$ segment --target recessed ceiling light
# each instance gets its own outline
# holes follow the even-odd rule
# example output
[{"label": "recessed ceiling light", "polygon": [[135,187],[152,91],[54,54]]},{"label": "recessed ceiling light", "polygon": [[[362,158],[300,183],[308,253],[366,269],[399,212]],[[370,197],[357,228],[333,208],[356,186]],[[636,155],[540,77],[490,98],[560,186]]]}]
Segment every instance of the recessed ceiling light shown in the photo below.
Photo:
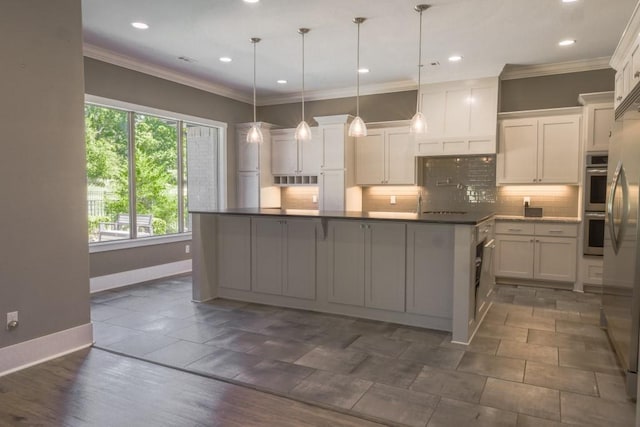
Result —
[{"label": "recessed ceiling light", "polygon": [[563,3],[571,3],[576,2],[579,0],[562,0]]},{"label": "recessed ceiling light", "polygon": [[222,62],[228,63],[232,61],[233,60],[229,57],[221,57],[218,59]]},{"label": "recessed ceiling light", "polygon": [[260,1],[261,0],[244,0],[244,2],[249,3],[256,3]]},{"label": "recessed ceiling light", "polygon": [[447,59],[451,62],[457,62],[462,60],[463,58],[462,56],[458,55],[454,55],[452,56],[451,56]]},{"label": "recessed ceiling light", "polygon": [[145,30],[149,28],[149,25],[145,23],[141,22],[134,22],[130,24],[135,28]]},{"label": "recessed ceiling light", "polygon": [[367,68],[360,68],[359,70],[358,68],[358,73],[365,74],[365,73],[369,73],[371,71]]},{"label": "recessed ceiling light", "polygon": [[568,40],[563,40],[558,43],[559,46],[568,46],[572,45],[576,43],[576,40],[566,39]]},{"label": "recessed ceiling light", "polygon": [[276,81],[278,82],[276,83],[281,84],[287,84],[287,80],[281,79]]}]

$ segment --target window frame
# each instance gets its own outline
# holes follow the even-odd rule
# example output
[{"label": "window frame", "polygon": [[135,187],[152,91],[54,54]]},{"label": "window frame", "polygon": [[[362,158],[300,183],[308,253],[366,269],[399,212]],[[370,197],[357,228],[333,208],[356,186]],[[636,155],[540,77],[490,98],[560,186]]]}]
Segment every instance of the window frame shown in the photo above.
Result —
[{"label": "window frame", "polygon": [[[219,133],[218,154],[218,171],[217,175],[218,187],[218,205],[222,209],[226,208],[227,192],[227,123],[196,116],[188,115],[93,95],[85,94],[85,104],[89,104],[107,108],[116,109],[127,113],[128,124],[130,132],[128,143],[129,147],[129,156],[128,160],[130,169],[135,169],[135,160],[132,156],[135,143],[135,133],[131,134],[135,127],[134,114],[143,114],[157,117],[177,121],[178,179],[177,185],[179,194],[178,215],[180,228],[184,228],[184,212],[183,201],[184,176],[182,172],[184,167],[183,148],[183,127],[185,123],[213,127],[217,128]],[[90,253],[169,243],[180,241],[190,240],[192,235],[191,231],[174,233],[158,236],[137,237],[134,232],[129,238],[102,242],[88,242]],[[135,185],[135,177],[130,173],[128,177],[130,206],[134,203]],[[134,216],[131,221],[136,221]],[[132,230],[136,228],[134,223]]]}]

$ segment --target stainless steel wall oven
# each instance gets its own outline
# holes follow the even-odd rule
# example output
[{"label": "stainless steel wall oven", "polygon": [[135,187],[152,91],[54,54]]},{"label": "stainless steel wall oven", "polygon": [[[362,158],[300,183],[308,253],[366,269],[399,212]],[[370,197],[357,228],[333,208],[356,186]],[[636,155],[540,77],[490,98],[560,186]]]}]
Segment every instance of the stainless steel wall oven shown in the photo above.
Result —
[{"label": "stainless steel wall oven", "polygon": [[585,179],[584,229],[584,234],[583,251],[584,255],[588,255],[603,256],[605,225],[605,217],[607,186],[607,171],[608,155],[606,154],[591,154],[587,155]]}]

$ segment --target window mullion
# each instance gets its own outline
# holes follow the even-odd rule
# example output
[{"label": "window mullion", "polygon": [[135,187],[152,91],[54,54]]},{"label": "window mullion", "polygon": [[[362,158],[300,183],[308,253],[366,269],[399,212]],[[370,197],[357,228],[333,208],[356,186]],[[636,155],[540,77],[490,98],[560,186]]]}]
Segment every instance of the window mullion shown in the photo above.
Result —
[{"label": "window mullion", "polygon": [[184,232],[184,184],[183,180],[184,172],[183,157],[184,123],[180,120],[178,123],[177,138],[178,136],[177,147],[177,184],[178,206],[178,232],[180,233]]},{"label": "window mullion", "polygon": [[132,110],[128,112],[129,138],[128,142],[129,156],[129,210],[130,232],[130,236],[133,240],[137,238],[137,224],[136,217],[137,213],[136,204],[136,173],[135,138],[135,114]]}]

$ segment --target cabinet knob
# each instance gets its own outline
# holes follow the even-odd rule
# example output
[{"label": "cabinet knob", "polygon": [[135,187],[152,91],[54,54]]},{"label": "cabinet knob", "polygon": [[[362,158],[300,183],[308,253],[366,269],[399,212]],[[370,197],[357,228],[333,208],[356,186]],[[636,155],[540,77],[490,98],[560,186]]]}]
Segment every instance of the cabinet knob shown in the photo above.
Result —
[{"label": "cabinet knob", "polygon": [[640,71],[636,71],[634,75],[634,79],[635,77],[636,79],[640,77]]},{"label": "cabinet knob", "polygon": [[536,182],[536,179],[534,177],[533,182]]},{"label": "cabinet knob", "polygon": [[622,96],[618,96],[616,99],[617,101],[621,101],[622,100]]},{"label": "cabinet knob", "polygon": [[534,241],[534,239],[530,239],[530,242],[533,243]]}]

